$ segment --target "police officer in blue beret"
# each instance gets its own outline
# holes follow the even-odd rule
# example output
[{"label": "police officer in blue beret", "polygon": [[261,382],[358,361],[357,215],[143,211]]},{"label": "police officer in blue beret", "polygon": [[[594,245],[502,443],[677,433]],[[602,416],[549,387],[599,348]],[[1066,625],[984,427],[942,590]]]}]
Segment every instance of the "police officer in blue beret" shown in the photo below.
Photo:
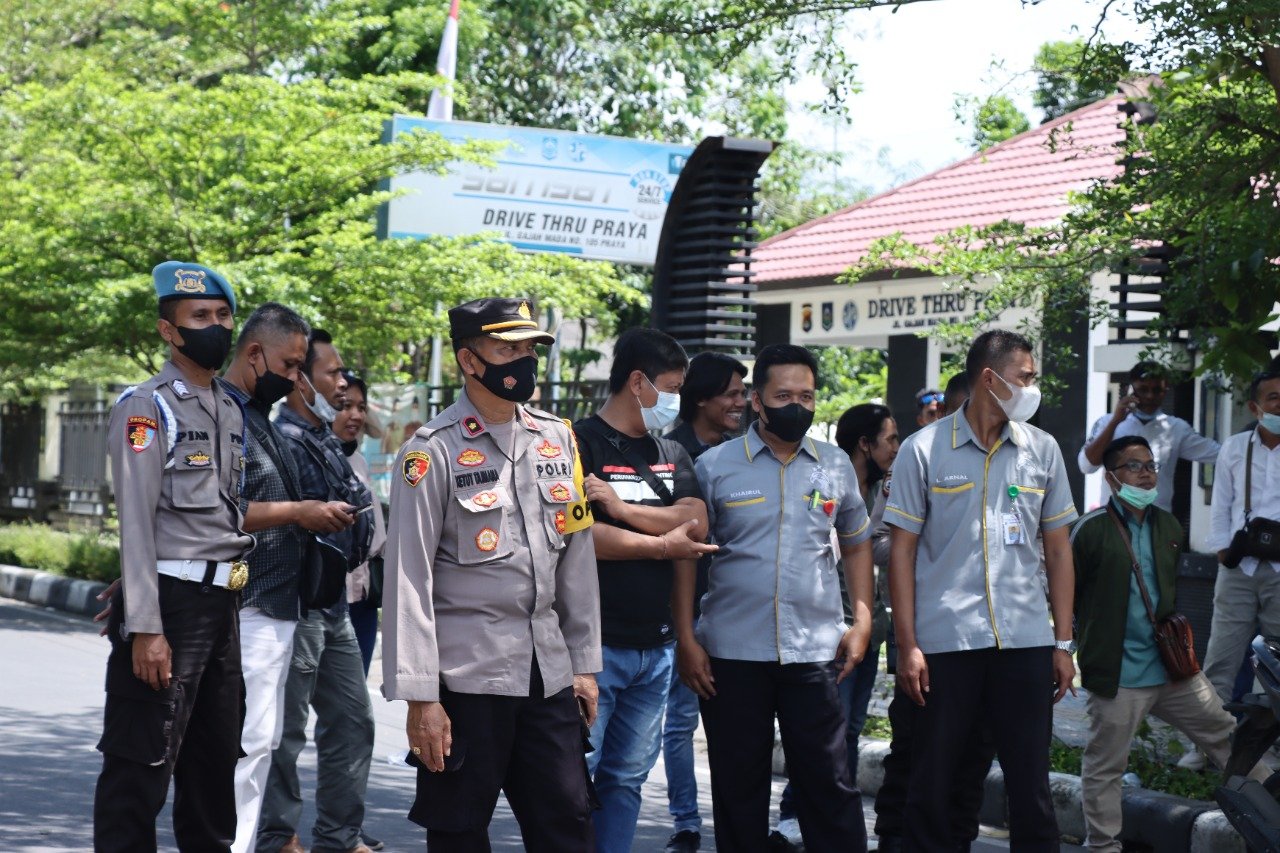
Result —
[{"label": "police officer in blue beret", "polygon": [[98,746],[104,757],[94,802],[95,851],[155,851],[157,816],[163,807],[171,779],[175,782],[174,834],[181,850],[226,851],[236,834],[234,771],[239,753],[243,700],[238,622],[239,597],[249,572],[244,559],[254,541],[243,529],[244,417],[239,404],[213,379],[231,349],[235,296],[225,277],[200,264],[168,261],[152,270],[160,310],[157,328],[170,353],[161,373],[123,393],[111,412],[108,441],[121,542],[121,585],[113,597],[108,630],[112,647],[107,666],[104,730]]}]

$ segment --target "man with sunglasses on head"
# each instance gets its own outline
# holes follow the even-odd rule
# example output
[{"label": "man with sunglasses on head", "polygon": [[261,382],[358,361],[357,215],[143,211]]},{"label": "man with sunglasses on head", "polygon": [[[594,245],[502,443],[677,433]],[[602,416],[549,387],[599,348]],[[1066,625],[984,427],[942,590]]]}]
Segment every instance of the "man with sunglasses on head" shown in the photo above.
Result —
[{"label": "man with sunglasses on head", "polygon": [[916,400],[918,410],[916,420],[917,426],[922,428],[940,419],[945,413],[945,395],[937,389],[927,388],[916,393]]},{"label": "man with sunglasses on head", "polygon": [[1248,390],[1248,410],[1257,420],[1256,428],[1230,436],[1224,443],[1215,467],[1208,548],[1217,552],[1220,567],[1215,585],[1213,617],[1203,671],[1224,701],[1230,700],[1232,685],[1241,660],[1258,629],[1267,636],[1280,635],[1280,562],[1257,549],[1242,533],[1248,520],[1280,521],[1280,357],[1253,379]]},{"label": "man with sunglasses on head", "polygon": [[1167,371],[1157,362],[1143,361],[1134,366],[1129,374],[1129,392],[1121,396],[1113,413],[1102,416],[1095,422],[1078,457],[1079,469],[1087,475],[1101,470],[1105,450],[1114,439],[1132,435],[1141,436],[1147,440],[1155,461],[1159,465],[1157,506],[1166,511],[1172,510],[1176,464],[1179,459],[1211,464],[1216,458],[1220,448],[1216,441],[1198,434],[1190,424],[1161,410],[1168,391]]}]

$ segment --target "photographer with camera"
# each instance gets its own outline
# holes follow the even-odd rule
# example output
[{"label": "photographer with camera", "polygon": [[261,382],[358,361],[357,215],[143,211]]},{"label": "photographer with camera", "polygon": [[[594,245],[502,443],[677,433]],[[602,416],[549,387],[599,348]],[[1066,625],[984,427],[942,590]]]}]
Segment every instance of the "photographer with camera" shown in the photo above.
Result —
[{"label": "photographer with camera", "polygon": [[1221,567],[1215,586],[1213,617],[1204,671],[1224,702],[1228,700],[1239,663],[1258,628],[1268,637],[1280,634],[1280,417],[1280,358],[1250,383],[1248,409],[1259,420],[1255,429],[1228,437],[1219,454],[1215,470],[1209,548],[1216,550]]}]

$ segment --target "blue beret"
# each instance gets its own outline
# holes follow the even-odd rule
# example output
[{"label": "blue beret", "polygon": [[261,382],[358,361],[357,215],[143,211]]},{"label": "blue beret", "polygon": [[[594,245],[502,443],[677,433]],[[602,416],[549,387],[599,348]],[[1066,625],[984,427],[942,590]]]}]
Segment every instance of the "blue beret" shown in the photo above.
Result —
[{"label": "blue beret", "polygon": [[181,299],[226,299],[233,313],[236,309],[236,299],[233,289],[221,274],[200,264],[169,260],[157,265],[152,272],[154,285],[159,302]]}]

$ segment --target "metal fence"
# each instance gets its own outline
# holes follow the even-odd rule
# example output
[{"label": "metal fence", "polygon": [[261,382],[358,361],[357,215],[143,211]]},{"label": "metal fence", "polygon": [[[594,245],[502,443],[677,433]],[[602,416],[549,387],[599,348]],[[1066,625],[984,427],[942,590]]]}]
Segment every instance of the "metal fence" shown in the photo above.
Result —
[{"label": "metal fence", "polygon": [[104,514],[109,493],[107,475],[107,428],[111,406],[107,400],[73,400],[62,403],[59,410],[60,438],[58,480],[61,490],[63,510],[72,514],[99,516]]}]

